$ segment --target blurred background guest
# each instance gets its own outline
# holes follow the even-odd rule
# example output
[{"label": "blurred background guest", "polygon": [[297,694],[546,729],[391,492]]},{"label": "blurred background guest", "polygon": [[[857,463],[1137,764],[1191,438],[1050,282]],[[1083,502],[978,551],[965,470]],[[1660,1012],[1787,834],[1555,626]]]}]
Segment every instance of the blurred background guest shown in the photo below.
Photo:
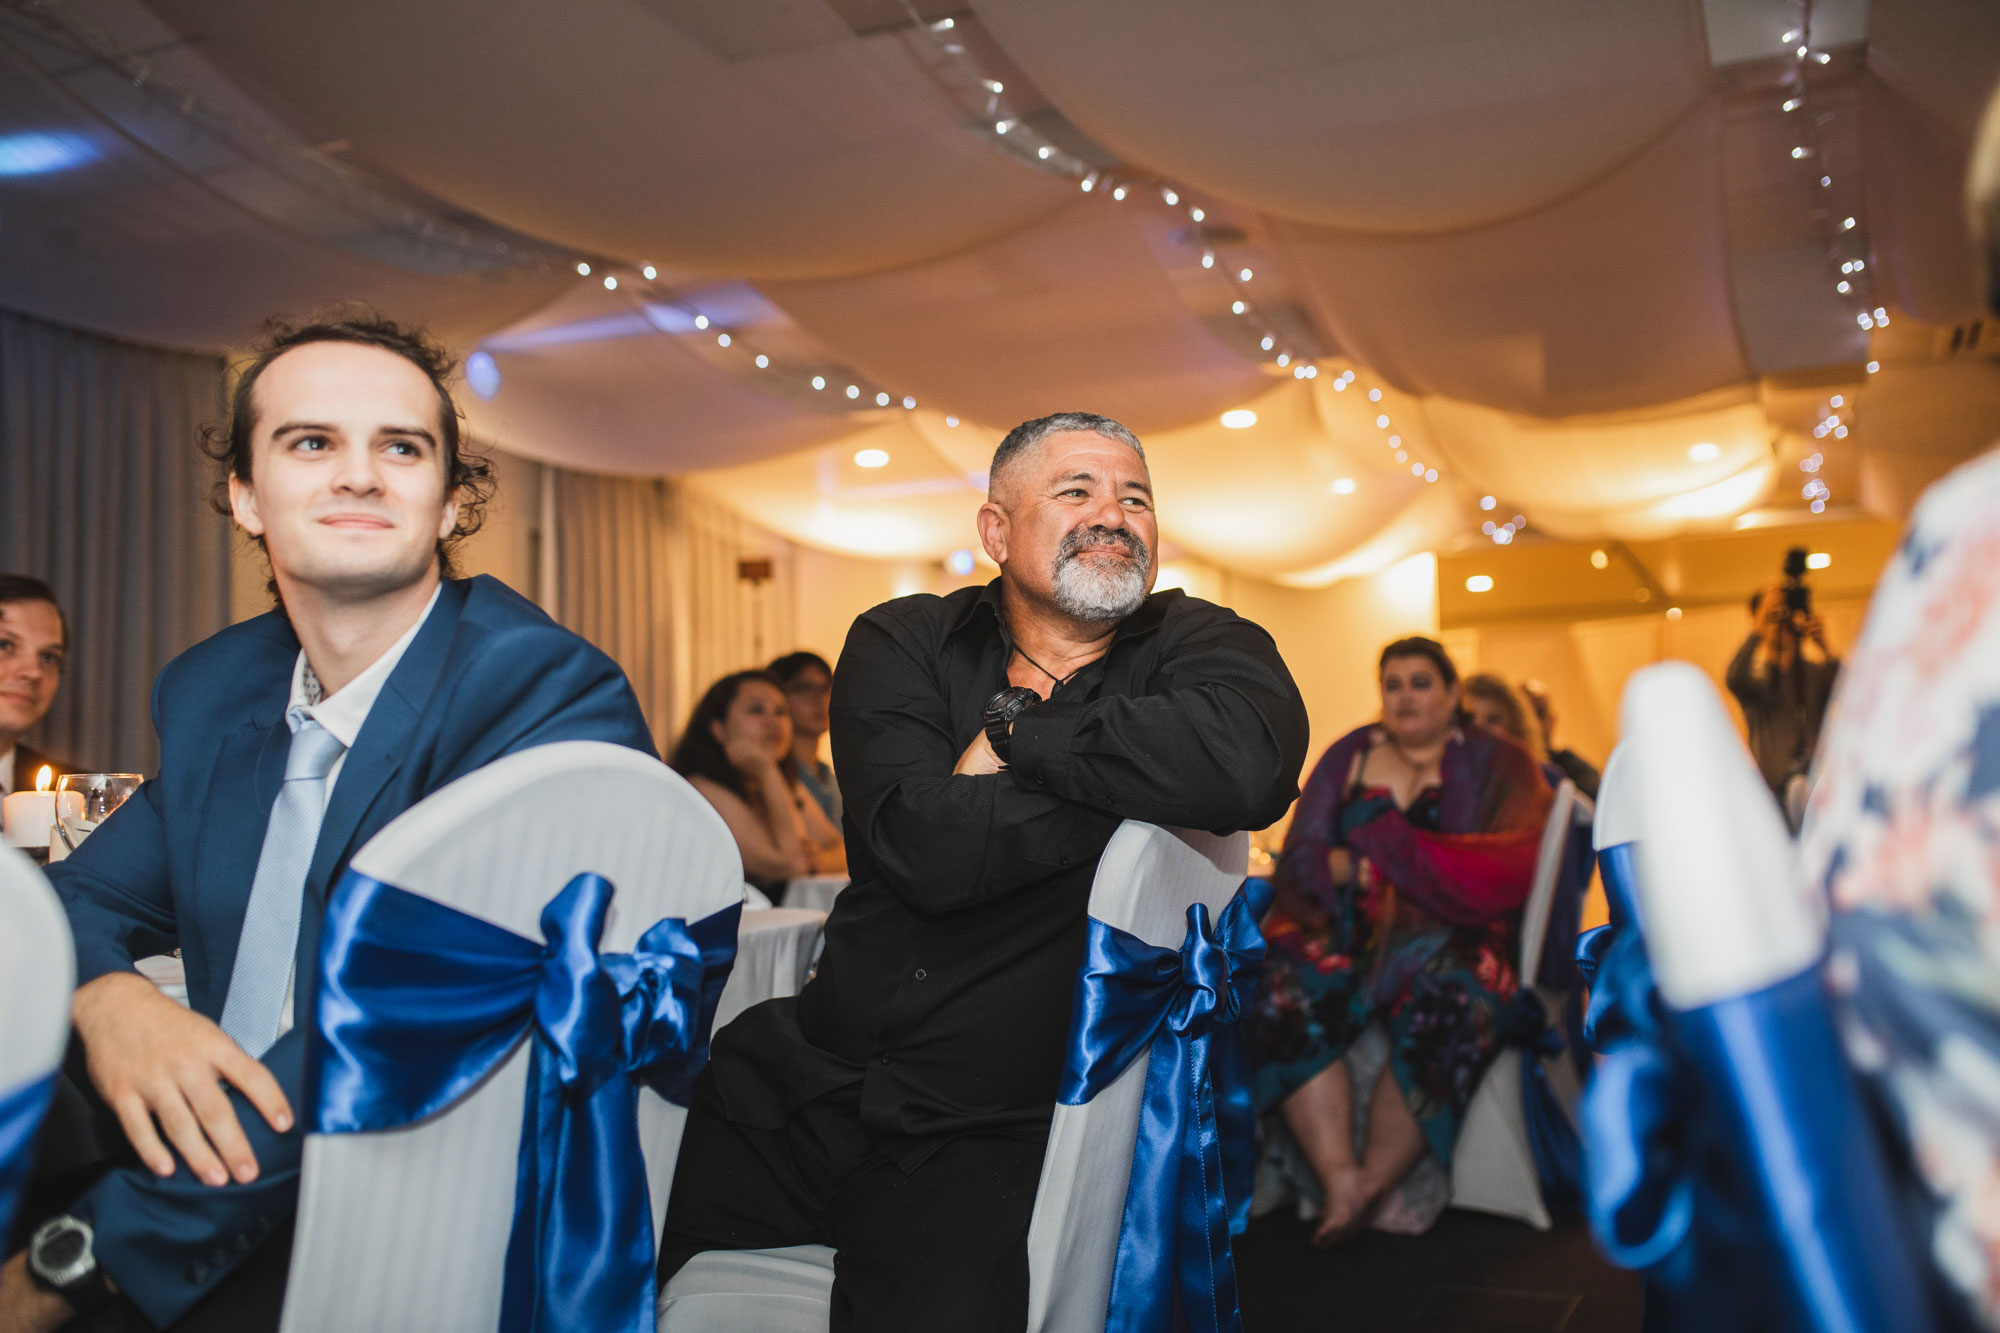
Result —
[{"label": "blurred background guest", "polygon": [[20,738],[40,722],[52,705],[59,687],[67,653],[66,620],[47,583],[25,575],[0,573],[0,795],[34,788],[39,768],[50,767],[52,779],[69,771],[63,764],[26,745]]},{"label": "blurred background guest", "polygon": [[[1531,754],[1547,776],[1552,767],[1540,721],[1520,691],[1503,677],[1495,673],[1483,672],[1466,677],[1462,688],[1463,708],[1473,723],[1489,731],[1512,738]],[[1550,779],[1552,784],[1561,779],[1559,768]]]},{"label": "blurred background guest", "polygon": [[[1797,827],[1803,795],[1787,792],[1796,779],[1802,787],[1841,664],[1827,645],[1822,620],[1796,597],[1797,583],[1774,582],[1752,595],[1749,605],[1753,628],[1726,670],[1725,681],[1743,711],[1751,751],[1764,778]],[[1804,551],[1799,551],[1800,570],[1803,574]]]},{"label": "blurred background guest", "polygon": [[727,675],[710,687],[696,706],[668,761],[719,811],[739,847],[746,880],[776,902],[787,880],[819,872],[845,869],[839,834],[815,803],[784,771],[792,749],[790,710],[777,678],[763,670],[750,670]]},{"label": "blurred background guest", "polygon": [[837,830],[842,820],[842,806],[839,788],[832,767],[821,756],[822,740],[830,726],[831,667],[820,655],[803,649],[777,658],[768,668],[785,692],[792,726],[791,774]]},{"label": "blurred background guest", "polygon": [[1556,725],[1558,718],[1549,688],[1537,679],[1521,682],[1520,691],[1537,716],[1548,754],[1548,761],[1561,770],[1576,786],[1583,795],[1595,802],[1602,777],[1599,770],[1573,750],[1556,746]]},{"label": "blurred background guest", "polygon": [[[1833,908],[1827,973],[1851,1061],[1895,1138],[1913,1251],[1930,1262],[1945,1327],[2000,1329],[2000,1012],[2000,859],[2000,704],[2000,451],[1988,451],[1926,492],[1882,578],[1831,711],[1800,839],[1808,881],[1827,894]],[[2000,95],[1988,104],[1967,188],[1975,246],[1984,261],[1986,304],[2000,316]]]},{"label": "blurred background guest", "polygon": [[[1391,643],[1379,657],[1380,718],[1337,741],[1318,763],[1295,811],[1276,873],[1277,900],[1263,927],[1269,943],[1265,979],[1251,1022],[1259,1109],[1277,1107],[1317,1178],[1324,1201],[1314,1243],[1333,1245],[1368,1224],[1387,1197],[1427,1156],[1447,1169],[1467,1103],[1505,1035],[1504,1012],[1515,991],[1516,917],[1529,889],[1550,793],[1533,756],[1509,736],[1461,725],[1458,673],[1442,646],[1426,637]],[[1384,1029],[1389,1055],[1378,1076],[1360,1082],[1352,1074],[1349,1050],[1375,1024]],[[1402,1205],[1424,1216],[1400,1219],[1398,1229],[1422,1229],[1443,1208],[1448,1189]]]}]

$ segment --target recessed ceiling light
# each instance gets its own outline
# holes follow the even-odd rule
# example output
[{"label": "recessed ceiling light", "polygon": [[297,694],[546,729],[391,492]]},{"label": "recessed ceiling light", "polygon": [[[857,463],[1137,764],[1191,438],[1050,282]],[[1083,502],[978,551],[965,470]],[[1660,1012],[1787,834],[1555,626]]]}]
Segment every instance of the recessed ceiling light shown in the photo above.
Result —
[{"label": "recessed ceiling light", "polygon": [[1719,458],[1721,451],[1718,445],[1711,442],[1701,442],[1691,446],[1688,451],[1688,456],[1691,461],[1699,463],[1713,462]]},{"label": "recessed ceiling light", "polygon": [[1342,477],[1333,481],[1331,489],[1334,494],[1345,495],[1354,493],[1356,489],[1356,483],[1353,478]]},{"label": "recessed ceiling light", "polygon": [[1470,576],[1466,580],[1465,585],[1467,592],[1480,593],[1490,591],[1494,585],[1493,577],[1482,574]]},{"label": "recessed ceiling light", "polygon": [[853,461],[858,467],[873,469],[886,466],[890,460],[890,455],[884,450],[877,448],[868,448],[857,451]]},{"label": "recessed ceiling light", "polygon": [[1808,569],[1815,570],[1822,570],[1830,567],[1832,560],[1830,553],[1816,552],[1808,555],[1806,563]]},{"label": "recessed ceiling light", "polygon": [[1252,409],[1240,408],[1224,412],[1219,419],[1224,428],[1235,429],[1244,429],[1254,425],[1257,420],[1257,415]]},{"label": "recessed ceiling light", "polygon": [[1609,561],[1607,553],[1601,549],[1594,549],[1590,554],[1589,560],[1593,568],[1603,570],[1608,567]]}]

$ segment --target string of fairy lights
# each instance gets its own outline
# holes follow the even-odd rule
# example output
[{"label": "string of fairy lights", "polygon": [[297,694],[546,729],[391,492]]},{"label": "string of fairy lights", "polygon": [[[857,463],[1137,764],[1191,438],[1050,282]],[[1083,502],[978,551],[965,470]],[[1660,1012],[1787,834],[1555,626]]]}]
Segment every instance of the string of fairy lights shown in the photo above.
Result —
[{"label": "string of fairy lights", "polygon": [[[1819,202],[1812,210],[1828,265],[1826,279],[1849,310],[1863,335],[1891,323],[1887,309],[1875,302],[1868,227],[1864,225],[1860,190],[1845,180],[1837,180],[1827,150],[1827,128],[1839,114],[1818,99],[1811,75],[1832,62],[1832,54],[1811,48],[1814,0],[1800,0],[1800,25],[1783,36],[1791,58],[1780,109],[1797,128],[1789,155],[1806,177]],[[1821,402],[1813,432],[1815,440],[1847,440],[1853,424],[1854,407],[1839,393]],[[1818,449],[1800,460],[1800,470],[1807,475],[1800,492],[1813,514],[1825,514],[1833,492],[1821,473],[1827,457]],[[1869,375],[1879,372],[1880,362],[1869,358],[1864,369]]]}]

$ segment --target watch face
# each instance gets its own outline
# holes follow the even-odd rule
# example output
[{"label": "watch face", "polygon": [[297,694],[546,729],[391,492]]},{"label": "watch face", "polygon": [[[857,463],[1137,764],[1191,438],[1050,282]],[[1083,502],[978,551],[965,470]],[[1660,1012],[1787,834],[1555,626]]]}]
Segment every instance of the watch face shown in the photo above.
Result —
[{"label": "watch face", "polygon": [[82,1232],[72,1229],[64,1229],[41,1246],[38,1254],[46,1268],[57,1270],[70,1267],[87,1253],[86,1241]]},{"label": "watch face", "polygon": [[94,1234],[89,1224],[78,1218],[64,1216],[47,1221],[35,1233],[30,1244],[28,1259],[30,1270],[46,1284],[60,1290],[88,1279],[96,1268],[93,1253]]}]

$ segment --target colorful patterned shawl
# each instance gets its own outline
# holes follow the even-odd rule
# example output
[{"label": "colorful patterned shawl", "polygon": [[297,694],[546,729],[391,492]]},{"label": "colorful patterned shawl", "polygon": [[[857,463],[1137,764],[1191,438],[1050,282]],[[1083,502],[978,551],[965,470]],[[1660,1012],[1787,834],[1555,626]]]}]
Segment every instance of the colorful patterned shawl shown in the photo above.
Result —
[{"label": "colorful patterned shawl", "polygon": [[1553,794],[1533,757],[1515,741],[1469,726],[1455,730],[1442,758],[1441,827],[1437,832],[1416,828],[1389,802],[1343,839],[1340,832],[1355,756],[1371,745],[1372,724],[1356,729],[1329,748],[1314,769],[1296,809],[1277,868],[1278,906],[1290,915],[1312,917],[1332,910],[1344,885],[1334,883],[1327,867],[1327,852],[1341,844],[1371,862],[1377,874],[1405,898],[1454,926],[1481,926],[1519,910],[1530,891],[1539,846]]}]

